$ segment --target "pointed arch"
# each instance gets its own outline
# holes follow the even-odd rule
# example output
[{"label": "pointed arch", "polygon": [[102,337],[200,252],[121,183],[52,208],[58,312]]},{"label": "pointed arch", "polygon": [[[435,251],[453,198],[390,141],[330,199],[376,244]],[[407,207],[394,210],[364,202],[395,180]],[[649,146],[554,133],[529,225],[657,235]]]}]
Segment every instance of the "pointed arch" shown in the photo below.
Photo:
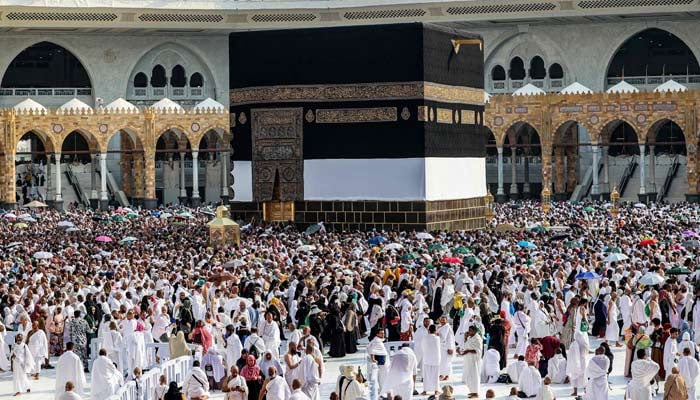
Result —
[{"label": "pointed arch", "polygon": [[43,41],[34,44],[21,51],[9,64],[3,75],[1,87],[7,88],[92,88],[92,82],[88,70],[73,52],[61,45],[47,41]]}]

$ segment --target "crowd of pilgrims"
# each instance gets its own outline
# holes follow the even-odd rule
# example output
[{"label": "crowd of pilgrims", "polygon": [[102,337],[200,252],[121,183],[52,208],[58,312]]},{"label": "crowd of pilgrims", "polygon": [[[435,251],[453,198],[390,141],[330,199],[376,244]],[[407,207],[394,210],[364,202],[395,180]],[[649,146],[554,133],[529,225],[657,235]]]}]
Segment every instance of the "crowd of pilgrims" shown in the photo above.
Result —
[{"label": "crowd of pilgrims", "polygon": [[[10,332],[17,332],[10,351],[0,342],[0,370],[11,375],[16,396],[29,391],[44,369],[56,368],[56,400],[82,399],[87,390],[85,372],[90,372],[90,398],[106,399],[128,380],[140,381],[143,371],[167,358],[196,354],[198,359],[183,382],[167,382],[164,375],[154,393],[140,393],[141,399],[205,399],[220,389],[228,400],[319,400],[322,377],[329,373],[337,382],[332,399],[351,400],[367,397],[367,375],[377,371],[379,395],[386,399],[409,400],[420,393],[448,400],[454,397],[453,383],[465,384],[470,398],[494,398],[493,389],[483,390],[482,384],[508,384],[512,398],[554,399],[551,384],[569,384],[573,395],[592,400],[608,399],[610,374],[630,377],[625,396],[632,400],[647,400],[660,391],[666,399],[694,399],[699,370],[696,343],[700,338],[700,301],[696,301],[697,225],[700,207],[692,204],[621,206],[617,217],[610,214],[609,204],[556,203],[545,216],[536,202],[498,204],[488,229],[465,232],[341,232],[323,229],[309,233],[287,226],[244,225],[241,246],[210,248],[206,225],[212,212],[200,209],[85,211],[63,213],[44,211],[31,213],[36,222],[18,226],[19,213],[0,215],[0,341]],[[356,353],[360,342],[365,343],[369,370],[345,364],[340,371],[326,370],[324,360]],[[613,346],[626,346],[624,371],[613,369]],[[399,350],[389,353],[384,342],[405,342]],[[464,364],[459,378],[452,371],[457,363]],[[90,354],[92,341],[97,341],[98,354]],[[148,343],[168,343],[157,351]]]}]

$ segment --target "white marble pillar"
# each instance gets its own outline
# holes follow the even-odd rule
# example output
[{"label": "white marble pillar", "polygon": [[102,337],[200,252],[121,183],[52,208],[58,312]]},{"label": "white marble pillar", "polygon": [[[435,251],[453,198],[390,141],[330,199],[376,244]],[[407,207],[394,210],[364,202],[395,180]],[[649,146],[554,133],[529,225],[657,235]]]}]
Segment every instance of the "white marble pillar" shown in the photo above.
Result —
[{"label": "white marble pillar", "polygon": [[180,180],[179,178],[180,194],[181,200],[186,199],[187,195],[186,190],[185,167],[185,153],[181,152],[180,154],[179,152],[180,157],[179,164]]},{"label": "white marble pillar", "polygon": [[98,198],[97,189],[96,179],[96,175],[97,161],[96,163],[97,154],[91,154],[91,192],[90,199],[96,199]]},{"label": "white marble pillar", "polygon": [[599,164],[600,148],[598,145],[594,145],[592,149],[592,164],[593,168],[592,175],[592,184],[591,193],[597,200],[597,197],[600,193],[598,172]]},{"label": "white marble pillar", "polygon": [[100,176],[101,180],[100,191],[100,202],[108,201],[107,186],[107,153],[103,152],[100,156]]},{"label": "white marble pillar", "polygon": [[503,148],[501,147],[497,147],[498,157],[497,165],[498,169],[498,184],[497,195],[504,195],[504,182],[503,159]]},{"label": "white marble pillar", "polygon": [[640,156],[639,160],[640,176],[640,184],[639,195],[646,195],[646,176],[645,147],[644,143],[639,145]]},{"label": "white marble pillar", "polygon": [[648,193],[656,193],[656,186],[655,181],[656,177],[655,172],[655,145],[650,145],[649,150],[650,148],[649,163],[649,173],[650,177],[648,185],[647,184]]},{"label": "white marble pillar", "polygon": [[55,179],[55,202],[62,202],[62,197],[61,192],[62,194],[61,167],[61,153],[55,153],[54,157],[55,157],[54,175]]},{"label": "white marble pillar", "polygon": [[609,146],[604,146],[603,149],[603,161],[604,183],[604,188],[605,192],[609,194],[611,191],[609,180]]},{"label": "white marble pillar", "polygon": [[192,151],[192,181],[193,185],[192,192],[192,197],[194,205],[198,205],[197,204],[200,198],[199,189],[198,163],[198,151]]},{"label": "white marble pillar", "polygon": [[516,157],[516,154],[515,147],[511,148],[511,167],[512,181],[511,185],[510,192],[511,195],[515,195],[517,197],[518,193],[517,182]]},{"label": "white marble pillar", "polygon": [[225,151],[219,153],[221,157],[219,157],[221,164],[221,197],[222,201],[226,202],[228,198],[229,192],[228,184],[229,166],[229,153]]}]

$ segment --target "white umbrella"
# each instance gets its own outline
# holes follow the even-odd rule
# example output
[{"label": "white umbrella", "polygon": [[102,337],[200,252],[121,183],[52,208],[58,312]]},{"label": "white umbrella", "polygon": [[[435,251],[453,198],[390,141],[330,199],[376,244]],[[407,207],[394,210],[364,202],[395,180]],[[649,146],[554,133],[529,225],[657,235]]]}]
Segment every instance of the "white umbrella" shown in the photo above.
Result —
[{"label": "white umbrella", "polygon": [[649,272],[643,276],[639,280],[639,284],[647,286],[652,286],[661,284],[664,282],[664,278],[663,278],[657,274],[652,272]]},{"label": "white umbrella", "polygon": [[63,228],[70,228],[75,226],[72,222],[67,220],[63,220],[63,221],[58,222],[57,226]]},{"label": "white umbrella", "polygon": [[635,209],[636,208],[638,208],[643,209],[648,207],[645,204],[641,203],[638,203],[634,204]]},{"label": "white umbrella", "polygon": [[19,219],[23,220],[21,221],[33,223],[36,222],[36,219],[30,216],[25,216]]},{"label": "white umbrella", "polygon": [[610,253],[605,259],[606,262],[617,262],[626,260],[629,258],[625,255],[620,253]]},{"label": "white umbrella", "polygon": [[33,257],[36,259],[48,259],[53,258],[54,254],[50,252],[41,251],[34,253]]},{"label": "white umbrella", "polygon": [[13,242],[8,244],[4,247],[7,249],[10,249],[21,246],[24,244],[21,242]]},{"label": "white umbrella", "polygon": [[227,261],[224,265],[225,267],[229,267],[229,268],[242,266],[246,264],[243,260],[237,259],[229,261]]},{"label": "white umbrella", "polygon": [[433,240],[434,238],[430,233],[424,232],[420,232],[416,234],[416,236],[417,238],[423,240]]},{"label": "white umbrella", "polygon": [[66,232],[78,232],[81,230],[75,227],[71,227],[67,229],[66,228]]},{"label": "white umbrella", "polygon": [[404,246],[399,243],[390,243],[384,247],[384,250],[389,251],[396,250],[400,250],[404,248]]},{"label": "white umbrella", "polygon": [[18,217],[13,213],[7,213],[3,215],[4,218],[9,219],[14,219]]},{"label": "white umbrella", "polygon": [[313,245],[301,245],[303,246],[299,246],[296,250],[299,252],[308,252],[316,250],[316,247]]}]

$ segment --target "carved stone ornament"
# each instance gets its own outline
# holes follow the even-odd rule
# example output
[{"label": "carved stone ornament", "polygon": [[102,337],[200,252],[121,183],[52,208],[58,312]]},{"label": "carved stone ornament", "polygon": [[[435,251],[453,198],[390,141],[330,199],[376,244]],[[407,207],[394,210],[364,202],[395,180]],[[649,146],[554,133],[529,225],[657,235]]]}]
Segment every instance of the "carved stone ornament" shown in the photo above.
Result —
[{"label": "carved stone ornament", "polygon": [[404,121],[409,119],[411,115],[409,110],[407,107],[403,107],[403,108],[401,112],[401,117]]},{"label": "carved stone ornament", "polygon": [[238,118],[238,122],[243,125],[245,125],[247,121],[247,118],[245,112],[241,112]]},{"label": "carved stone ornament", "polygon": [[312,110],[310,108],[305,115],[305,120],[309,123],[313,123],[315,119],[315,116]]},{"label": "carved stone ornament", "polygon": [[100,133],[104,134],[107,133],[108,129],[108,125],[106,124],[100,124],[98,130],[99,128]]},{"label": "carved stone ornament", "polygon": [[200,129],[201,128],[199,123],[197,122],[193,122],[191,126],[191,130],[194,132],[198,132]]},{"label": "carved stone ornament", "polygon": [[54,133],[61,133],[63,130],[63,126],[60,124],[52,124],[52,129]]}]

